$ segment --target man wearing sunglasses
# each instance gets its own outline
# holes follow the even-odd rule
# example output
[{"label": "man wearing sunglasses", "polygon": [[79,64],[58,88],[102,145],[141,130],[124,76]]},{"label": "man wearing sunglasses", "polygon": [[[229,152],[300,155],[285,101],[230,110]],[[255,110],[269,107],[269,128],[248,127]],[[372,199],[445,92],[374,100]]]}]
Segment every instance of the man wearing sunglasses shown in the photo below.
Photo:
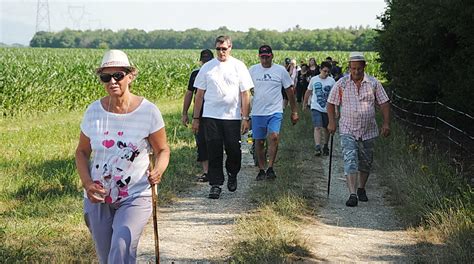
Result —
[{"label": "man wearing sunglasses", "polygon": [[[230,192],[234,192],[237,188],[237,175],[241,167],[241,151],[240,146],[241,135],[249,130],[249,108],[250,90],[253,86],[253,82],[245,64],[241,61],[231,56],[232,42],[230,36],[219,36],[215,41],[216,54],[217,58],[211,60],[202,66],[193,85],[198,89],[195,98],[194,113],[192,125],[193,131],[198,133],[200,125],[204,127],[205,134],[208,151],[209,164],[208,175],[210,188],[209,199],[219,199],[221,192],[221,188],[225,179],[223,171],[223,148],[227,156],[225,166],[228,176],[227,187]],[[202,117],[198,116],[203,109]]]},{"label": "man wearing sunglasses", "polygon": [[[273,164],[277,154],[279,139],[279,133],[283,116],[283,97],[280,89],[283,87],[291,106],[291,121],[294,125],[299,120],[296,104],[295,96],[293,90],[293,81],[289,74],[283,66],[272,63],[273,55],[270,45],[264,45],[259,48],[259,52],[260,63],[252,66],[249,70],[255,85],[254,92],[252,112],[252,127],[253,137],[256,141],[255,147],[258,159],[259,172],[256,178],[257,181],[267,179],[272,180],[277,178],[273,168]],[[269,157],[268,168],[265,172],[265,156],[264,147],[265,139],[267,142],[268,153]]]}]

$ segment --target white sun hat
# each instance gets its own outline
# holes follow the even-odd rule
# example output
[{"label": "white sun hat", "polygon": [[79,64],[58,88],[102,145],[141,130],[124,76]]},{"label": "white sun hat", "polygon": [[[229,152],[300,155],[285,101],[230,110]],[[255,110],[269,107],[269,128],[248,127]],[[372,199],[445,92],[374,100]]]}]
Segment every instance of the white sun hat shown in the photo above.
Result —
[{"label": "white sun hat", "polygon": [[365,61],[365,58],[362,52],[350,52],[349,57],[349,62],[354,61]]},{"label": "white sun hat", "polygon": [[108,50],[104,55],[101,64],[99,68],[97,68],[97,71],[100,71],[105,68],[114,67],[123,67],[131,70],[135,68],[130,64],[128,57],[123,51],[119,50]]}]

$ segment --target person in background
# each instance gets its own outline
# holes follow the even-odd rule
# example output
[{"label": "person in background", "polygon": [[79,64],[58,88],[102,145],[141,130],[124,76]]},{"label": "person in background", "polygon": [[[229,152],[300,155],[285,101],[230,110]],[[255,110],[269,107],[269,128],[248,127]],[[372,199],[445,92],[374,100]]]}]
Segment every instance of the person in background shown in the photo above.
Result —
[{"label": "person in background", "polygon": [[[390,104],[389,99],[381,83],[374,77],[365,74],[366,61],[362,52],[351,52],[349,56],[349,67],[350,75],[342,77],[334,86],[329,95],[327,102],[328,117],[329,119],[328,129],[329,133],[335,133],[336,129],[336,123],[335,112],[336,106],[340,107],[340,113],[339,126],[343,157],[344,161],[344,170],[347,180],[347,184],[350,194],[349,198],[345,205],[351,207],[357,206],[358,201],[367,202],[368,199],[365,188],[373,162],[373,151],[375,139],[379,134],[385,137],[390,136]],[[375,104],[380,106],[383,120],[381,130],[378,130],[375,117]],[[356,189],[357,178],[359,178],[358,183],[358,188]]]},{"label": "person in background", "polygon": [[326,61],[330,62],[332,67],[331,70],[331,77],[333,77],[335,81],[338,81],[342,76],[342,71],[341,67],[337,66],[338,62],[332,59],[332,57],[328,56],[326,59]]},{"label": "person in background", "polygon": [[[203,173],[199,178],[198,176],[198,181],[203,182],[209,182],[207,175],[208,171],[208,156],[204,130],[203,126],[201,126],[199,132],[195,135],[195,139],[197,147],[197,161],[201,163],[203,171]],[[195,79],[200,69],[196,69],[191,73],[188,84],[188,88],[184,98],[182,114],[182,121],[183,125],[188,125],[189,121],[188,112],[193,96],[196,91],[194,84]],[[208,49],[203,49],[200,54],[200,60],[201,66],[210,60],[214,58],[212,51]],[[202,117],[202,110],[199,116]]]},{"label": "person in background", "polygon": [[[297,74],[296,61],[295,59],[285,58],[284,64],[285,62],[285,68],[290,76],[292,80],[293,87],[292,88],[293,90],[294,85],[296,85],[296,78]],[[284,87],[281,87],[281,91],[283,98],[283,108],[287,108],[286,107],[288,104],[288,99],[286,91]]]},{"label": "person in background", "polygon": [[[272,62],[273,58],[272,48],[268,45],[262,45],[258,51],[260,63],[250,67],[249,71],[255,86],[252,109],[252,127],[253,137],[256,142],[256,151],[258,159],[259,172],[256,178],[258,181],[266,179],[274,180],[276,176],[273,166],[277,154],[279,141],[279,134],[283,117],[282,97],[280,91],[283,86],[289,99],[291,110],[291,123],[296,124],[299,118],[296,105],[295,98],[292,87],[293,83],[285,68]],[[265,172],[265,157],[264,144],[267,141],[268,154],[269,158],[268,167]]]},{"label": "person in background", "polygon": [[294,85],[296,84],[296,80],[298,69],[297,63],[296,59],[291,59],[290,66],[288,71],[292,80]]},{"label": "person in background", "polygon": [[[328,96],[335,82],[333,78],[329,76],[331,65],[329,62],[325,61],[321,63],[319,75],[311,78],[304,99],[303,105],[306,105],[311,95],[311,110],[314,130],[315,154],[317,156],[321,156],[321,154],[327,156],[329,153],[328,143],[329,137],[327,129],[328,123],[328,117],[326,105]],[[307,107],[303,107],[304,110]]]},{"label": "person in background", "polygon": [[[96,71],[107,95],[89,105],[80,126],[81,131],[75,155],[77,169],[84,191],[84,218],[93,238],[97,255],[100,263],[135,263],[137,247],[141,233],[152,213],[151,185],[158,184],[169,163],[170,151],[168,146],[163,118],[158,108],[146,99],[131,93],[130,87],[137,75],[137,69],[130,64],[127,55],[119,50],[109,50],[104,55],[101,65]],[[149,155],[151,148],[155,156],[155,168],[149,172]]]},{"label": "person in background", "polygon": [[310,78],[308,72],[308,66],[307,64],[303,64],[301,65],[301,69],[302,70],[298,71],[296,82],[296,99],[298,103],[302,103],[303,98],[307,89],[309,82]]},{"label": "person in background", "polygon": [[[254,86],[247,68],[243,62],[231,56],[232,42],[230,36],[219,36],[215,41],[216,57],[203,65],[196,78],[194,85],[198,90],[195,97],[194,112],[192,127],[194,132],[198,133],[200,125],[204,126],[208,150],[209,164],[208,178],[211,187],[208,198],[218,199],[222,191],[221,187],[225,181],[223,170],[223,150],[225,150],[227,157],[225,164],[227,172],[227,188],[231,193],[237,190],[237,175],[241,168],[241,135],[247,132],[249,128],[250,89]],[[203,107],[202,117],[198,116]]]},{"label": "person in background", "polygon": [[308,63],[309,69],[308,68],[308,73],[310,77],[311,78],[315,76],[319,75],[320,71],[319,66],[316,61],[314,57],[313,57],[309,59]]}]

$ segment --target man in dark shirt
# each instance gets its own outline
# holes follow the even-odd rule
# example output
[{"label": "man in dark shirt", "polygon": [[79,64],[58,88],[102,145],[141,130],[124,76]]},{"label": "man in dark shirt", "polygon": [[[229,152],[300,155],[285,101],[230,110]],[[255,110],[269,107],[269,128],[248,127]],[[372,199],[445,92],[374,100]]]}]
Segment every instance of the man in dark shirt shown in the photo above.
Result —
[{"label": "man in dark shirt", "polygon": [[[202,131],[201,126],[198,133],[195,136],[197,148],[197,161],[202,163],[203,173],[198,179],[198,181],[203,182],[208,182],[207,174],[208,172],[208,159],[207,148],[203,129]],[[194,84],[195,79],[200,69],[196,69],[191,73],[188,84],[188,89],[185,95],[183,104],[182,117],[182,123],[187,126],[189,123],[188,111],[193,97],[196,91]],[[205,63],[214,58],[212,51],[207,49],[201,51],[200,58],[200,62],[202,66]],[[199,116],[202,116],[202,108],[201,112]]]}]

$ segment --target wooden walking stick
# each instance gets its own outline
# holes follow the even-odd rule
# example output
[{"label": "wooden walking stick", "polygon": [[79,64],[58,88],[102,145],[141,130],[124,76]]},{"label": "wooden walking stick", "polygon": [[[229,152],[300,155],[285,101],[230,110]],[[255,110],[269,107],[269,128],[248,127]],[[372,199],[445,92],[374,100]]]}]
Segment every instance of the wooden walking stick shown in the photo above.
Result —
[{"label": "wooden walking stick", "polygon": [[[157,213],[157,203],[158,199],[157,194],[157,186],[158,185],[155,184],[151,185],[152,193],[152,206],[153,220],[154,234],[155,254],[155,263],[159,264],[160,263],[159,250],[159,238],[158,234]],[[154,161],[155,163],[154,155],[151,151],[149,154],[149,167],[150,173],[154,168]]]},{"label": "wooden walking stick", "polygon": [[328,180],[327,195],[329,198],[330,190],[331,175],[332,163],[333,145],[333,139],[334,135],[332,133],[330,136],[330,150],[329,161]]}]

